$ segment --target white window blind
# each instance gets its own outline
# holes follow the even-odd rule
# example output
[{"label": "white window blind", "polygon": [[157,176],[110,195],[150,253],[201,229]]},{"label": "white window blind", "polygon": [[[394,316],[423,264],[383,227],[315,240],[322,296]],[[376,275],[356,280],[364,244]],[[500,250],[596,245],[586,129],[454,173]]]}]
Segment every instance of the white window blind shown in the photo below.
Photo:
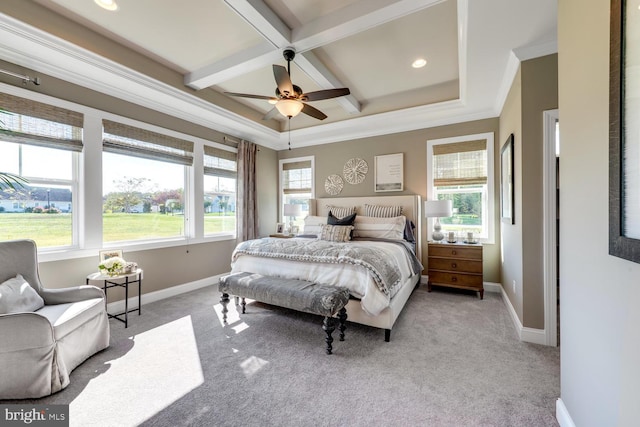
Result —
[{"label": "white window blind", "polygon": [[310,160],[304,161],[285,163],[283,165],[283,194],[296,194],[311,193],[312,191],[311,187],[312,183],[311,175],[312,169],[312,164]]},{"label": "white window blind", "polygon": [[80,152],[83,148],[82,137],[83,115],[80,113],[4,93],[0,93],[0,121],[0,137],[2,141]]},{"label": "white window blind", "polygon": [[433,165],[434,169],[433,182],[435,187],[448,186],[455,186],[487,183],[487,161],[486,140],[476,140],[456,143],[433,145]]},{"label": "white window blind", "polygon": [[167,162],[191,166],[193,163],[193,144],[192,142],[123,124],[107,120],[103,120],[103,150],[107,152]]}]

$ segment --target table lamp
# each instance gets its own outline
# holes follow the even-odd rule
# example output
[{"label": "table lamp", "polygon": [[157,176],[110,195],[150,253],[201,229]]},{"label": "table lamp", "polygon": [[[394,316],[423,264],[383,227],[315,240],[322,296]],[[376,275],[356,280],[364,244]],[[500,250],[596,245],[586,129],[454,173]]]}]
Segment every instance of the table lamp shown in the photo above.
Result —
[{"label": "table lamp", "polygon": [[432,234],[432,239],[435,241],[439,241],[443,239],[444,235],[441,231],[441,225],[439,219],[441,217],[450,217],[453,212],[453,205],[452,200],[429,200],[425,202],[425,217],[430,218],[435,218],[434,225],[434,230]]},{"label": "table lamp", "polygon": [[302,212],[302,206],[299,204],[284,204],[284,216],[288,216],[290,218],[289,229],[289,234],[292,234],[293,224],[295,220],[295,217],[300,216]]}]

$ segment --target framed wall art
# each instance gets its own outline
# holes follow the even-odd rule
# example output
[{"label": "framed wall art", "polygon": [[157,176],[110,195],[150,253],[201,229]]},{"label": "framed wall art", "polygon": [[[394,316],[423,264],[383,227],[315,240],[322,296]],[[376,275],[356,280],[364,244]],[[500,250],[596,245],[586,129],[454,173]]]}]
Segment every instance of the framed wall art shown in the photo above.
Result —
[{"label": "framed wall art", "polygon": [[99,251],[99,255],[100,261],[101,263],[105,261],[110,258],[117,257],[123,258],[123,251],[118,249],[108,249],[110,250],[105,250]]},{"label": "framed wall art", "polygon": [[375,192],[382,192],[403,191],[403,153],[375,156],[375,160],[374,164],[375,170],[375,181],[374,188]]},{"label": "framed wall art", "polygon": [[610,27],[610,74],[609,137],[609,254],[621,258],[640,263],[640,118],[640,35],[640,23],[637,19],[637,7],[625,0],[611,0]]},{"label": "framed wall art", "polygon": [[501,218],[504,223],[515,224],[514,205],[514,134],[510,134],[506,141],[502,147],[500,156],[501,164],[500,170],[501,182]]}]

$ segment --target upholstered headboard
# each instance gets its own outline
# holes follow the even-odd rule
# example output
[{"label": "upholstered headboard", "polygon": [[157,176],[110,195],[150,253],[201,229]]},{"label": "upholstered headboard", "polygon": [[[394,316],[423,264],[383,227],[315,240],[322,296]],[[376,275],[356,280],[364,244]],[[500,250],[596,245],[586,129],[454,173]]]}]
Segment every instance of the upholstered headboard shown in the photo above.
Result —
[{"label": "upholstered headboard", "polygon": [[388,206],[402,206],[404,215],[415,224],[416,252],[417,257],[421,260],[421,240],[422,209],[421,196],[417,195],[402,195],[400,196],[380,196],[358,197],[330,198],[323,198],[313,199],[310,204],[311,215],[323,216],[328,215],[329,211],[328,206],[351,207],[356,207],[356,213],[359,215],[364,215],[364,204]]}]

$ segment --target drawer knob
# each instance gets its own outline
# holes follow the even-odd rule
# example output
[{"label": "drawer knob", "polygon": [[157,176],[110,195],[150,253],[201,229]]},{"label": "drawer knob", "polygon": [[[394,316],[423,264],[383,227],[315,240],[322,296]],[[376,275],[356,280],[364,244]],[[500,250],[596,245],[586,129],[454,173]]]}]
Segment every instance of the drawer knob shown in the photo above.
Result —
[{"label": "drawer knob", "polygon": [[456,282],[457,281],[457,277],[453,276],[451,280],[452,282]]},{"label": "drawer knob", "polygon": [[455,269],[456,267],[457,269],[457,262],[456,264],[455,262],[451,264],[451,267]]},{"label": "drawer knob", "polygon": [[452,253],[452,255],[457,255],[457,251],[455,250],[453,250]]}]

